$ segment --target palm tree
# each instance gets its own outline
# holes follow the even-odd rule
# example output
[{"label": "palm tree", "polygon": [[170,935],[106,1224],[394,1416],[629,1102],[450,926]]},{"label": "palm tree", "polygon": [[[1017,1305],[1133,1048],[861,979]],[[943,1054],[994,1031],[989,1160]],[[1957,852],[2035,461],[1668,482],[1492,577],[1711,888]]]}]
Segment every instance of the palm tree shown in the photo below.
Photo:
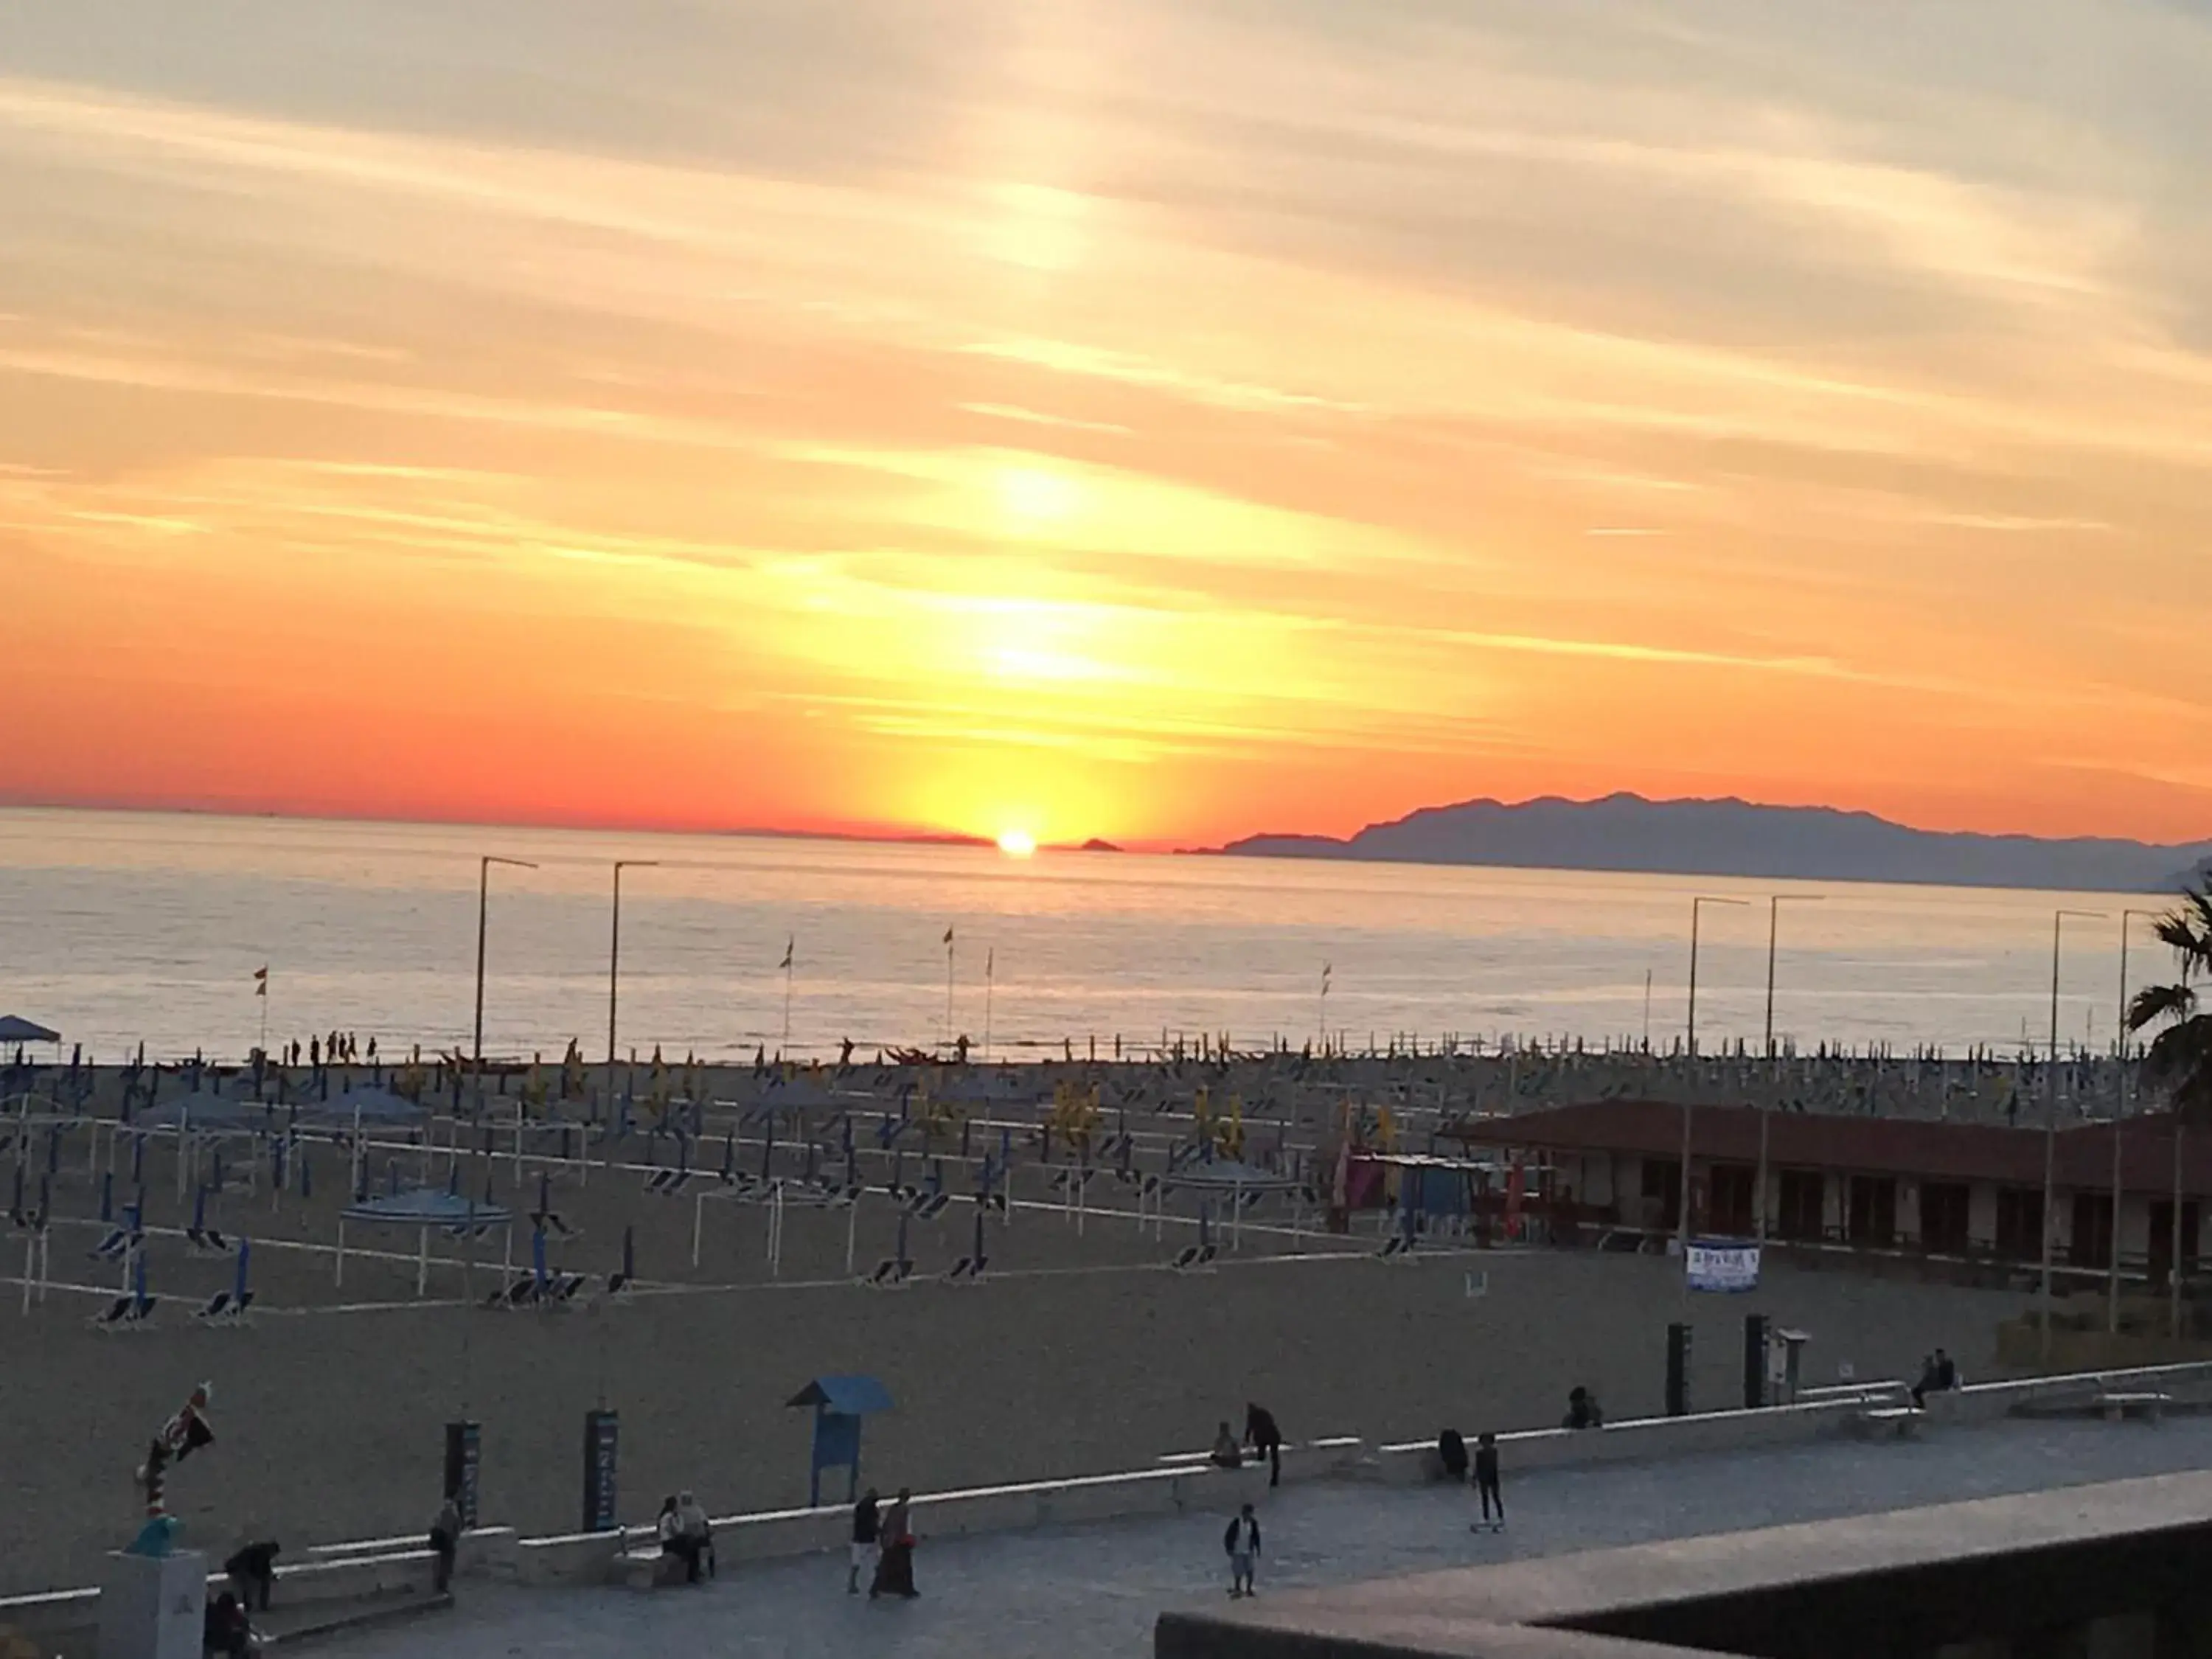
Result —
[{"label": "palm tree", "polygon": [[2166,1093],[2180,1124],[2196,1126],[2212,1124],[2212,1011],[2190,982],[2193,976],[2212,976],[2212,878],[2192,889],[2185,890],[2180,902],[2154,922],[2157,935],[2173,951],[2180,969],[2175,984],[2143,988],[2128,1006],[2127,1024],[2130,1032],[2163,1023],[2165,1027],[2153,1041],[2141,1060],[2143,1082]]}]

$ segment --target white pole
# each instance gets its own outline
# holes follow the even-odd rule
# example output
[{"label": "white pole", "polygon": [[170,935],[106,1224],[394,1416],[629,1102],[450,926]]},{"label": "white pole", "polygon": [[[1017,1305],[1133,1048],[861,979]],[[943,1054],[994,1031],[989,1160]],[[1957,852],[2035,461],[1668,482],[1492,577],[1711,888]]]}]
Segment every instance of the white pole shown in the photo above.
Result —
[{"label": "white pole", "polygon": [[701,1265],[703,1222],[703,1206],[707,1194],[703,1192],[695,1196],[695,1217],[691,1255],[691,1265],[696,1269]]},{"label": "white pole", "polygon": [[37,1235],[32,1235],[27,1239],[23,1273],[23,1291],[21,1313],[27,1317],[32,1307],[34,1263],[37,1244]]},{"label": "white pole", "polygon": [[848,1226],[846,1260],[846,1273],[849,1278],[855,1270],[855,1249],[858,1212],[860,1196],[856,1194],[848,1210]]},{"label": "white pole", "polygon": [[426,1293],[428,1262],[428,1227],[418,1227],[418,1249],[417,1278],[416,1295],[421,1300]]},{"label": "white pole", "polygon": [[337,1243],[334,1253],[334,1285],[343,1287],[343,1269],[344,1256],[344,1222],[342,1217],[337,1223]]}]

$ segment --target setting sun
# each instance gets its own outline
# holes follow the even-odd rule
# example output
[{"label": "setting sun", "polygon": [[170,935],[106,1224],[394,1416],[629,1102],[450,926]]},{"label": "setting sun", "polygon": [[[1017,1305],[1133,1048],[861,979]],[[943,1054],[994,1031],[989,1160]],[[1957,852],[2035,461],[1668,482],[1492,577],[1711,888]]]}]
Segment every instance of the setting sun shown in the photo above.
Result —
[{"label": "setting sun", "polygon": [[997,845],[1003,854],[1014,858],[1027,858],[1036,852],[1036,842],[1032,835],[1025,830],[1010,829],[1001,833],[997,839]]}]

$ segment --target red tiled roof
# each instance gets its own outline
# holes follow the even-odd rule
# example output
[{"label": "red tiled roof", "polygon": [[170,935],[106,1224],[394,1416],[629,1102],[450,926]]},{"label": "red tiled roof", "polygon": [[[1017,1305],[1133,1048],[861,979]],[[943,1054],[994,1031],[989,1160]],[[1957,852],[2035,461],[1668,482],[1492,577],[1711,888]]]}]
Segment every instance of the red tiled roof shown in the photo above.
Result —
[{"label": "red tiled roof", "polygon": [[[1760,1117],[1768,1116],[1770,1166],[2040,1187],[2044,1179],[2045,1136],[2042,1128],[1782,1111],[1767,1114],[1746,1107],[1698,1105],[1692,1114],[1692,1158],[1747,1164],[1757,1161]],[[1442,1135],[1472,1145],[1521,1147],[1553,1152],[1604,1152],[1679,1158],[1682,1142],[1683,1108],[1674,1103],[1615,1099],[1553,1108],[1448,1127]],[[2129,1191],[2167,1194],[2172,1188],[2173,1132],[2170,1117],[2161,1114],[2129,1120],[2120,1131],[2122,1185]],[[2054,1139],[2055,1182],[2061,1188],[2110,1190],[2114,1135],[2109,1124],[2063,1127]],[[2184,1190],[2189,1196],[2212,1194],[2212,1130],[2183,1137]]]}]

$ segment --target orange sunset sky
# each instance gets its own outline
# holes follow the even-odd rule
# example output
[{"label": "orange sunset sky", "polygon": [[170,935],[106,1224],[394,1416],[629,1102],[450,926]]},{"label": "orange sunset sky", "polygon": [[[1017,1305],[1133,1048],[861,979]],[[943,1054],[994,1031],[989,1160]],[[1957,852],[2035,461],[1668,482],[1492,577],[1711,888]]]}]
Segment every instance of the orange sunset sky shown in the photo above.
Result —
[{"label": "orange sunset sky", "polygon": [[0,9],[0,798],[659,826],[921,829],[1191,844],[1262,829],[1333,831],[1469,794],[1719,793],[1866,807],[1924,825],[2187,839],[2212,828],[2212,13],[2148,0],[1778,5],[1771,0],[81,0]]}]

